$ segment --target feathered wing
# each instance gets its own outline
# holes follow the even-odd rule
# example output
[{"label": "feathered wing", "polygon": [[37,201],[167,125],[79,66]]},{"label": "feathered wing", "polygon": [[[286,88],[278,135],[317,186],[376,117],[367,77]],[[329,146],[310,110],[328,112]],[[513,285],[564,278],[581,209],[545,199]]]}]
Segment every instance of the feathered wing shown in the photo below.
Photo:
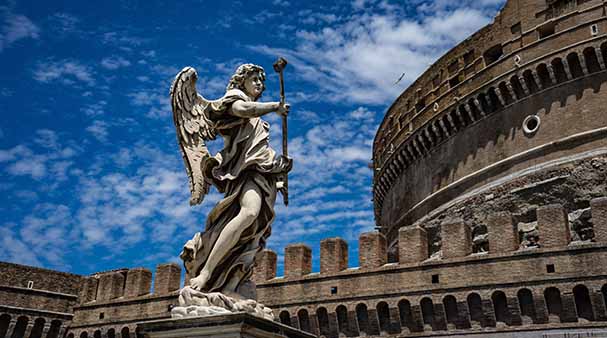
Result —
[{"label": "feathered wing", "polygon": [[176,129],[178,142],[189,179],[191,195],[190,205],[200,204],[209,191],[211,184],[209,179],[204,176],[205,168],[212,157],[207,148],[205,141],[214,140],[216,136],[216,131],[213,124],[208,115],[210,102],[197,93],[195,85],[198,77],[196,70],[191,67],[185,67],[176,77],[171,87],[170,94],[174,121]]}]

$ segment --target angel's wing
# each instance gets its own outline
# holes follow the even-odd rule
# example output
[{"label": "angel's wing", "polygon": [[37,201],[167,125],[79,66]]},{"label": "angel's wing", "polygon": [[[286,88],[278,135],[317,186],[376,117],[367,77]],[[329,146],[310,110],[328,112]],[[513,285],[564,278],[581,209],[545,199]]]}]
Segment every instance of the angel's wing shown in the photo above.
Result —
[{"label": "angel's wing", "polygon": [[211,184],[209,180],[205,178],[204,174],[207,161],[212,158],[206,146],[205,141],[214,140],[216,136],[216,131],[213,123],[208,116],[208,110],[210,102],[197,93],[195,85],[198,77],[196,70],[191,67],[185,67],[176,77],[171,86],[170,94],[174,120],[178,141],[189,179],[191,195],[190,205],[200,204],[205,196],[209,191]]}]

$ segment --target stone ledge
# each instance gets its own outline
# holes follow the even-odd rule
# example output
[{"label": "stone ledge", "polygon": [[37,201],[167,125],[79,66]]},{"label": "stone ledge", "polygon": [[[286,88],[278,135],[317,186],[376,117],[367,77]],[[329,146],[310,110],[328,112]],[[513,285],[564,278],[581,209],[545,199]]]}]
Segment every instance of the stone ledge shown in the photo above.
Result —
[{"label": "stone ledge", "polygon": [[143,296],[125,298],[124,296],[109,300],[99,301],[94,300],[86,303],[75,306],[74,309],[85,310],[117,305],[127,305],[141,303],[153,302],[165,300],[170,300],[177,299],[179,294],[179,290],[173,291],[169,294],[161,295],[153,294],[141,295]]},{"label": "stone ledge", "polygon": [[311,338],[316,336],[277,322],[265,319],[244,313],[233,313],[235,314],[179,319],[169,319],[139,323],[138,325],[142,330],[146,337],[155,338],[169,338],[190,337],[194,338],[213,337],[235,338],[240,337],[263,338]]},{"label": "stone ledge", "polygon": [[6,285],[0,285],[0,290],[16,291],[21,292],[27,294],[41,294],[46,296],[62,298],[65,298],[73,300],[77,300],[78,296],[73,294],[69,294],[57,292],[38,289],[31,289],[23,287],[10,286]]},{"label": "stone ledge", "polygon": [[41,316],[57,317],[62,318],[67,320],[71,320],[74,316],[73,313],[69,313],[59,312],[44,310],[30,308],[18,307],[6,305],[0,305],[0,311],[9,313],[13,313],[21,315],[23,314],[35,316]]}]

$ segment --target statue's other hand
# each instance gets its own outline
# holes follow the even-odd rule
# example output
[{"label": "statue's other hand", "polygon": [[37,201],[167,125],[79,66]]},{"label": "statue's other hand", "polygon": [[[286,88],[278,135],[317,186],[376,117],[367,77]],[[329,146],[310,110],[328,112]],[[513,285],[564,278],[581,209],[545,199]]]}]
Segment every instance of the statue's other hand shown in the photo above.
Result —
[{"label": "statue's other hand", "polygon": [[278,114],[282,116],[287,116],[289,112],[290,108],[290,104],[289,104],[285,102],[280,102],[278,108],[276,111],[277,113]]}]

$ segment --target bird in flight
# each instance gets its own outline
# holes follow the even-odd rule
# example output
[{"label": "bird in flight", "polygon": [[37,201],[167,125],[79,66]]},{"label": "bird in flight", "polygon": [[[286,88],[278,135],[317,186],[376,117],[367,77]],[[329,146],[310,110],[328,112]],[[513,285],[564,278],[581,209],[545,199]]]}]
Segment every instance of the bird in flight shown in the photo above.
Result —
[{"label": "bird in flight", "polygon": [[403,78],[405,74],[404,71],[396,81],[394,84],[395,85],[399,83]]}]

